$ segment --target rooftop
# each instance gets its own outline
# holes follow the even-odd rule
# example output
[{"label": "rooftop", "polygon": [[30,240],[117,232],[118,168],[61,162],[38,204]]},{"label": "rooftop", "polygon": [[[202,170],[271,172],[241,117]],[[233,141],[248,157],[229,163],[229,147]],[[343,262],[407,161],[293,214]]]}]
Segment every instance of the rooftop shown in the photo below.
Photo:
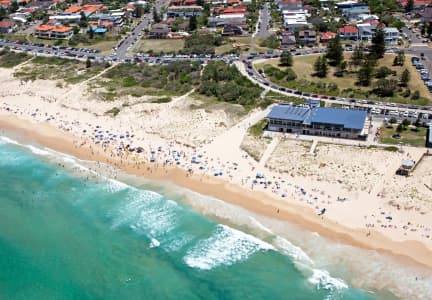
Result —
[{"label": "rooftop", "polygon": [[352,129],[362,130],[366,121],[367,113],[366,111],[358,110],[335,108],[317,107],[313,108],[288,105],[276,105],[266,117],[274,119],[283,119],[296,121],[300,121],[307,125],[315,123],[325,124],[340,125],[345,128]]}]

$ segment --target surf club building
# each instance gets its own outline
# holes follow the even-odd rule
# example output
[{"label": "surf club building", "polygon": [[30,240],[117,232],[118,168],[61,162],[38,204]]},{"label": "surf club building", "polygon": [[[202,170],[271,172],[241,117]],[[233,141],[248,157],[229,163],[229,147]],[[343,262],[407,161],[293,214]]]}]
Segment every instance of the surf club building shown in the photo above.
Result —
[{"label": "surf club building", "polygon": [[357,139],[366,140],[368,133],[367,111],[359,110],[336,108],[296,106],[284,104],[280,104],[272,108],[267,117],[269,122],[266,130],[273,131],[300,134],[352,139]]}]

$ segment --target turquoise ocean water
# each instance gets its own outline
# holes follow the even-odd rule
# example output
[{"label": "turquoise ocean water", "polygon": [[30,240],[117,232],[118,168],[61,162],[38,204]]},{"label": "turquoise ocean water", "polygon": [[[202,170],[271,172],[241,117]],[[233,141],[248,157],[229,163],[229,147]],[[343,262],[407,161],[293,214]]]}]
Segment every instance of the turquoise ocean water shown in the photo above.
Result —
[{"label": "turquoise ocean water", "polygon": [[240,225],[235,228],[235,222],[225,222],[215,214],[199,212],[179,195],[171,197],[162,189],[150,184],[142,184],[137,187],[104,177],[95,178],[92,172],[70,159],[63,159],[60,167],[58,158],[49,157],[44,150],[33,147],[23,147],[3,138],[0,146],[0,299],[285,299],[379,299],[378,294],[354,288],[344,278],[332,277],[327,270],[308,266],[309,257],[296,247],[284,252],[276,245],[274,237],[258,238]]}]

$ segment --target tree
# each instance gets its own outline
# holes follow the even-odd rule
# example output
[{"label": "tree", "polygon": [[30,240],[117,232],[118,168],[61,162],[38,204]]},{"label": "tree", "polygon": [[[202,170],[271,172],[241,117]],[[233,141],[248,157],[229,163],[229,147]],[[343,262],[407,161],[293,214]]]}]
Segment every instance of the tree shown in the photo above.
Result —
[{"label": "tree", "polygon": [[396,127],[396,132],[398,132],[399,133],[403,131],[403,125],[402,124],[398,124],[397,129]]},{"label": "tree", "polygon": [[134,9],[134,13],[133,13],[136,18],[141,18],[144,13],[144,6],[139,4],[137,5],[136,5]]},{"label": "tree", "polygon": [[92,39],[93,39],[94,35],[94,31],[92,27],[90,27],[88,31],[89,38]]},{"label": "tree", "polygon": [[414,0],[408,0],[405,6],[405,12],[411,12],[413,10],[414,6]]},{"label": "tree", "polygon": [[413,125],[416,127],[420,127],[421,125],[421,123],[420,118],[417,118]]},{"label": "tree", "polygon": [[343,49],[341,45],[339,36],[337,34],[336,37],[332,40],[330,42],[327,48],[327,52],[325,56],[329,61],[329,65],[333,66],[337,66],[338,65],[342,62],[343,58]]},{"label": "tree", "polygon": [[420,94],[418,90],[416,90],[411,97],[411,99],[416,100],[418,100],[420,98]]},{"label": "tree", "polygon": [[6,17],[7,13],[5,9],[4,8],[0,6],[0,20],[2,20]]},{"label": "tree", "polygon": [[402,124],[404,127],[404,128],[408,127],[411,123],[408,119],[404,119],[402,122]]},{"label": "tree", "polygon": [[19,8],[18,1],[12,1],[11,6],[10,4],[10,8],[9,8],[11,13],[16,12]]},{"label": "tree", "polygon": [[88,58],[87,57],[86,64],[86,68],[90,68],[92,64],[90,59]]},{"label": "tree", "polygon": [[389,122],[390,124],[394,124],[397,123],[397,119],[395,117],[391,117],[393,118],[390,118]]},{"label": "tree", "polygon": [[343,77],[345,70],[346,72],[347,64],[347,63],[344,59],[337,67],[337,69],[335,73],[335,75],[339,77]]},{"label": "tree", "polygon": [[289,51],[285,51],[281,54],[280,59],[280,65],[283,66],[292,66],[293,64],[293,59],[291,53]]},{"label": "tree", "polygon": [[196,30],[197,28],[197,19],[195,15],[194,15],[189,18],[189,31],[191,31],[191,32]]},{"label": "tree", "polygon": [[287,68],[286,71],[286,80],[289,81],[295,80],[297,77],[296,73],[290,68]]},{"label": "tree", "polygon": [[382,67],[377,68],[375,72],[375,77],[378,78],[385,78],[390,75],[393,74],[393,71],[387,67],[385,66],[380,66]]},{"label": "tree", "polygon": [[88,21],[86,15],[85,16],[84,12],[81,12],[80,16],[80,20],[78,24],[80,27],[85,28],[88,26]]},{"label": "tree", "polygon": [[408,69],[406,69],[402,72],[400,80],[400,85],[406,87],[410,79],[410,71],[409,73]]},{"label": "tree", "polygon": [[373,70],[374,70],[372,62],[368,59],[368,61],[367,59],[359,70],[357,76],[358,74],[358,81],[357,83],[362,86],[369,86],[371,81]]},{"label": "tree", "polygon": [[324,56],[319,56],[315,62],[314,65],[315,76],[322,78],[326,77],[328,70],[326,57]]},{"label": "tree", "polygon": [[429,22],[428,24],[427,33],[428,37],[430,37],[432,33],[432,22]]},{"label": "tree", "polygon": [[392,79],[387,79],[384,78],[380,79],[375,83],[373,92],[379,96],[382,97],[389,97],[393,96],[397,84],[396,80]]},{"label": "tree", "polygon": [[393,64],[393,66],[403,66],[405,62],[405,55],[404,51],[400,51],[394,59]]},{"label": "tree", "polygon": [[162,20],[161,19],[155,7],[153,10],[153,17],[154,23],[158,23]]},{"label": "tree", "polygon": [[352,65],[357,66],[361,65],[362,62],[364,58],[364,50],[362,46],[356,46],[353,51],[350,62],[351,62]]},{"label": "tree", "polygon": [[384,56],[385,50],[385,38],[384,31],[381,29],[377,29],[373,37],[372,38],[372,43],[370,51],[370,56],[371,56],[376,59],[382,58]]}]

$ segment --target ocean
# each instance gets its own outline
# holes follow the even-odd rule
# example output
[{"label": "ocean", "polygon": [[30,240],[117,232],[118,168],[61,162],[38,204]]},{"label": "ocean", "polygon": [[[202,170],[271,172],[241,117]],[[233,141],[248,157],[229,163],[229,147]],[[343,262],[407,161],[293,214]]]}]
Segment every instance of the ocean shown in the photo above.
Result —
[{"label": "ocean", "polygon": [[[115,180],[113,171],[95,172],[96,164],[81,161],[39,146],[20,144],[9,138],[0,137],[0,299],[396,299],[387,284],[390,274],[400,270],[391,261],[364,263],[379,254],[372,252],[363,254],[363,260],[356,254],[351,257],[347,254],[356,251],[351,247],[327,241],[317,234],[304,231],[294,225],[259,217],[221,201],[178,188],[167,182],[154,182],[120,174]],[[371,288],[378,277],[383,278],[383,286]],[[420,286],[410,285],[413,289],[421,292]],[[430,286],[424,285],[423,290],[427,293]],[[409,278],[402,281],[410,283]]]}]

